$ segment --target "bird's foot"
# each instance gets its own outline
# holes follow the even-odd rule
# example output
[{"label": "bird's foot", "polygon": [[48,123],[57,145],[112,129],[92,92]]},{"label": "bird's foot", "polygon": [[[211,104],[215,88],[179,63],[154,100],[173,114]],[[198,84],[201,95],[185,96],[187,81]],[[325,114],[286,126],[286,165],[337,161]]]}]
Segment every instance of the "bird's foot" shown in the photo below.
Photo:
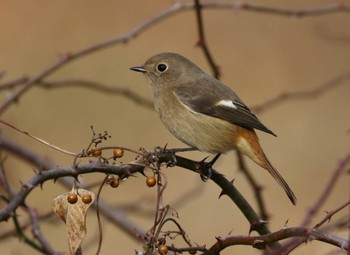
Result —
[{"label": "bird's foot", "polygon": [[212,177],[212,167],[217,160],[220,156],[222,154],[218,153],[210,162],[205,162],[205,160],[209,157],[207,157],[202,160],[198,162],[197,168],[200,174],[202,181],[206,181]]}]

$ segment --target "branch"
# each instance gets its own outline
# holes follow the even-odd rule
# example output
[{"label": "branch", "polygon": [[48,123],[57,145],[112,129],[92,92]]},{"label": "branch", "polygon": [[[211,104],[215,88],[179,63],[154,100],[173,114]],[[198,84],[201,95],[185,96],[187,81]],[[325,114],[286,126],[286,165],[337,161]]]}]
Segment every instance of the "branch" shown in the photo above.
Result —
[{"label": "branch", "polygon": [[264,249],[267,244],[278,241],[288,238],[295,237],[303,237],[303,241],[310,240],[315,240],[333,245],[345,250],[349,250],[349,241],[340,237],[327,233],[321,231],[317,229],[308,228],[300,227],[293,227],[289,228],[284,228],[278,231],[268,234],[260,236],[245,236],[247,235],[239,236],[235,236],[219,237],[217,243],[209,249],[215,254],[217,254],[221,251],[227,247],[234,245],[250,245],[256,248],[260,249]]},{"label": "branch", "polygon": [[[45,78],[61,68],[61,67],[74,60],[102,49],[115,45],[128,42],[153,25],[168,17],[181,11],[182,11],[194,8],[195,4],[191,3],[175,3],[168,8],[162,11],[153,17],[145,21],[127,33],[103,41],[81,49],[74,52],[68,52],[58,59],[55,63],[41,71],[32,77],[26,78],[23,81],[23,85],[15,92],[6,98],[0,105],[0,114],[4,112],[10,105],[18,101],[20,97],[32,87],[36,83],[43,80]],[[291,17],[303,17],[315,15],[322,15],[340,12],[350,12],[350,6],[346,4],[333,4],[310,8],[293,10],[289,9],[278,8],[244,3],[235,3],[229,2],[225,3],[209,2],[201,5],[201,8],[212,9],[227,9],[265,13],[281,15]]]},{"label": "branch", "polygon": [[318,97],[322,95],[328,91],[340,85],[345,82],[350,80],[350,72],[347,72],[326,82],[320,86],[310,90],[306,91],[290,92],[286,92],[282,93],[271,99],[266,101],[259,105],[250,108],[257,113],[265,111],[289,100],[304,99],[314,98]]},{"label": "branch", "polygon": [[110,86],[97,82],[90,81],[86,80],[74,79],[73,80],[57,81],[50,81],[52,82],[44,81],[39,81],[38,84],[39,86],[47,89],[58,88],[70,88],[74,86],[86,88],[100,92],[103,92],[109,94],[113,94],[123,96],[128,99],[136,103],[147,107],[152,109],[154,108],[154,104],[152,100],[146,98],[139,95],[135,92],[126,87],[122,87]]},{"label": "branch", "polygon": [[335,209],[327,213],[327,215],[318,223],[313,227],[315,228],[320,228],[325,222],[330,221],[333,215],[334,215],[346,207],[350,205],[350,200],[348,201],[342,205]]},{"label": "branch", "polygon": [[[326,200],[329,196],[331,192],[334,188],[337,182],[342,175],[342,174],[347,168],[350,163],[350,153],[348,153],[339,163],[337,166],[334,170],[328,183],[321,194],[319,198],[315,203],[309,210],[308,213],[305,218],[301,225],[302,226],[308,226],[311,222]],[[297,247],[301,244],[307,240],[303,238],[299,239],[292,240],[292,241],[285,245],[284,251],[288,252],[287,253],[291,251]]]},{"label": "branch", "polygon": [[[242,195],[234,186],[232,182],[228,180],[221,174],[214,169],[211,169],[211,175],[210,179],[216,183],[222,190],[221,195],[226,195],[237,205],[240,210],[244,215],[250,224],[250,231],[256,231],[262,235],[271,233],[267,227],[264,220],[260,219],[258,215],[249,204]],[[204,162],[198,162],[182,157],[175,155],[175,161],[177,166],[190,170],[197,173],[201,172],[201,165]],[[166,152],[164,154],[160,155],[159,160],[160,163],[165,162],[172,162],[174,156]]]},{"label": "branch", "polygon": [[220,72],[218,66],[216,65],[212,55],[209,49],[206,38],[204,30],[204,26],[202,14],[202,7],[203,7],[199,0],[195,0],[195,8],[197,24],[199,38],[197,44],[199,46],[202,48],[206,58],[212,70],[214,77],[218,79],[220,78]]},{"label": "branch", "polygon": [[59,59],[53,64],[27,80],[24,83],[18,90],[6,98],[0,105],[0,114],[4,112],[10,105],[19,100],[20,96],[30,89],[34,84],[42,80],[56,71],[68,63],[83,56],[87,55],[102,49],[118,44],[122,43],[126,43],[151,26],[156,23],[165,18],[182,10],[190,8],[190,5],[186,4],[174,4],[169,8],[161,12],[155,16],[149,19],[137,26],[129,32],[116,37],[111,38],[93,45],[81,49],[74,52],[68,52]]},{"label": "branch", "polygon": [[266,206],[263,199],[262,192],[263,188],[255,179],[249,170],[246,163],[245,162],[242,154],[238,151],[236,151],[236,152],[238,159],[238,163],[240,171],[242,171],[243,174],[252,188],[255,196],[260,213],[261,218],[265,220],[269,220],[269,214],[268,214]]},{"label": "branch", "polygon": [[60,253],[55,251],[51,246],[44,236],[41,230],[40,229],[39,219],[38,214],[36,210],[32,208],[27,208],[28,214],[29,214],[32,226],[32,231],[33,235],[39,242],[42,246],[43,251],[44,249],[45,254],[59,255]]},{"label": "branch", "polygon": [[308,213],[303,222],[301,225],[304,226],[308,226],[311,222],[314,216],[320,209],[326,200],[330,195],[340,177],[341,177],[343,172],[347,170],[347,168],[350,163],[350,153],[349,153],[342,158],[334,170],[328,183],[325,187],[319,198],[314,205],[310,208]]},{"label": "branch", "polygon": [[272,7],[256,4],[241,2],[227,2],[225,3],[207,3],[202,5],[208,8],[214,8],[231,9],[250,12],[256,12],[260,13],[277,15],[295,18],[299,18],[310,17],[318,15],[326,15],[334,13],[343,12],[347,13],[350,12],[350,5],[343,3],[337,3],[327,4],[315,7],[306,8],[300,9],[292,9],[284,8]]},{"label": "branch", "polygon": [[123,178],[130,176],[134,173],[142,171],[144,167],[136,162],[134,163],[114,165],[104,164],[97,162],[92,163],[79,165],[75,166],[56,168],[45,171],[41,171],[24,184],[22,186],[20,190],[9,202],[5,208],[0,211],[0,221],[6,220],[15,212],[16,208],[24,204],[25,199],[34,188],[41,185],[48,180],[55,180],[58,178],[68,176],[77,177],[79,174],[96,173],[96,172],[117,175]]}]

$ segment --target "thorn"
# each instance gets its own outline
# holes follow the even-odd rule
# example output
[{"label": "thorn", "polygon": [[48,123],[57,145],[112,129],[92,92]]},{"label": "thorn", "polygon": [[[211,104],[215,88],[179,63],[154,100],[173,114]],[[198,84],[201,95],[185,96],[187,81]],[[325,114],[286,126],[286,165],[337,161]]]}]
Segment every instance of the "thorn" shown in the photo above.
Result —
[{"label": "thorn", "polygon": [[265,241],[257,239],[257,240],[254,241],[252,245],[254,249],[255,248],[260,250],[264,250],[266,248],[266,244]]},{"label": "thorn", "polygon": [[224,240],[225,239],[220,236],[215,236],[215,238],[219,244],[222,244]]},{"label": "thorn", "polygon": [[284,225],[284,228],[287,228],[289,220],[290,219],[287,219]]},{"label": "thorn", "polygon": [[144,171],[145,171],[145,167],[141,169],[140,168],[139,173],[140,173],[145,177],[147,177]]},{"label": "thorn", "polygon": [[[223,190],[222,190],[218,198],[219,198],[220,200],[221,196],[226,195],[228,194]],[[233,185],[233,182],[236,180],[234,179],[233,179],[230,181]]]},{"label": "thorn", "polygon": [[228,195],[223,191],[225,190],[222,190],[219,195],[218,199],[219,199],[224,195]]},{"label": "thorn", "polygon": [[252,223],[249,230],[249,234],[250,236],[251,232],[259,230],[260,228],[266,224],[267,224],[267,221],[266,221],[259,219],[258,222]]}]

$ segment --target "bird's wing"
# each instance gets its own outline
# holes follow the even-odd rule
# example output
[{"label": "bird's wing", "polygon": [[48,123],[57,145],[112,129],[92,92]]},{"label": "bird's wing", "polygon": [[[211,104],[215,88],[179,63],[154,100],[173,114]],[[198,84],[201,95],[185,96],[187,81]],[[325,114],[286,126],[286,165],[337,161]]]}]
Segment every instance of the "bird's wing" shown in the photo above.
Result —
[{"label": "bird's wing", "polygon": [[[235,93],[224,84],[220,83],[220,85],[215,87],[211,86],[205,91],[199,86],[188,86],[177,89],[174,90],[174,94],[185,107],[194,112],[203,114],[221,119],[229,122],[233,124],[252,129],[257,129],[276,136],[273,132],[260,122],[260,121],[240,99]],[[225,95],[224,99],[221,95]]]}]

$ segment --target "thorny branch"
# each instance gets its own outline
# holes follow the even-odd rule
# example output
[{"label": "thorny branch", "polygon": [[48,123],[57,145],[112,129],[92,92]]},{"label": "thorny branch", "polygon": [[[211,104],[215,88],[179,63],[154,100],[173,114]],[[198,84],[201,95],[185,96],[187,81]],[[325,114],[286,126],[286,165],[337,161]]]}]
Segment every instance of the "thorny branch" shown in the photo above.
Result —
[{"label": "thorny branch", "polygon": [[[92,53],[104,48],[121,43],[126,43],[154,24],[172,15],[185,10],[195,9],[199,34],[199,40],[198,44],[202,47],[208,61],[216,77],[219,77],[219,71],[213,60],[205,39],[202,13],[202,9],[228,9],[266,13],[296,18],[318,15],[323,15],[338,12],[350,12],[350,6],[346,4],[332,4],[306,9],[293,10],[281,8],[276,8],[246,3],[234,3],[230,2],[224,3],[210,2],[202,3],[198,0],[188,3],[177,3],[136,27],[128,33],[115,37],[73,52],[67,52],[53,64],[32,77],[23,77],[0,85],[0,89],[18,89],[0,104],[0,113],[4,112],[10,105],[14,103],[35,84],[45,87],[57,86],[64,86],[67,81],[60,84],[56,82],[48,83],[45,79],[63,66],[82,56]],[[251,225],[251,231],[256,230],[261,236],[230,236],[223,238],[218,238],[218,242],[208,250],[202,247],[198,247],[194,250],[202,251],[206,254],[218,253],[227,246],[239,244],[248,244],[258,248],[263,248],[267,245],[286,238],[298,236],[302,237],[300,243],[295,243],[294,248],[307,239],[315,239],[326,242],[344,249],[349,249],[349,241],[324,232],[317,228],[337,212],[347,206],[348,202],[331,212],[317,225],[313,228],[306,227],[335,185],[336,175],[348,165],[348,155],[339,165],[335,174],[319,200],[311,210],[300,228],[285,228],[273,233],[265,226],[265,222],[259,217],[235,188],[233,184],[214,170],[212,178],[223,190],[222,194],[228,195],[242,211]],[[149,164],[143,157],[137,161],[126,164],[111,165],[106,163],[96,162],[68,167],[56,168],[46,159],[38,157],[18,146],[12,150],[24,152],[22,157],[48,170],[38,172],[35,176],[25,183],[17,194],[12,190],[8,190],[8,195],[14,196],[0,212],[0,221],[12,217],[17,221],[16,209],[21,206],[25,207],[31,216],[34,235],[48,254],[55,254],[55,252],[44,239],[38,225],[36,212],[25,205],[25,199],[35,187],[42,185],[46,180],[53,180],[67,176],[72,176],[76,178],[79,174],[96,172],[109,173],[123,177],[131,176],[137,172],[142,172],[144,167]],[[349,74],[347,73],[312,91],[306,92],[284,93],[269,101],[254,108],[256,112],[265,110],[289,99],[314,97],[342,82],[349,79]],[[151,102],[126,89],[111,89],[101,84],[78,80],[73,83],[102,91],[107,91],[122,95],[141,104],[151,107]],[[197,172],[199,163],[175,155],[176,165]],[[159,156],[159,152],[152,152],[151,158],[158,158],[159,163],[168,162],[175,157],[168,152]],[[130,231],[131,235],[140,235],[144,239],[144,233]],[[1,137],[1,145],[9,144],[5,137]],[[100,200],[100,208],[108,207]],[[111,220],[116,221],[115,215],[111,214]],[[105,212],[114,210],[110,207]],[[191,250],[193,246],[182,251]],[[11,151],[11,145],[6,148]],[[1,171],[1,177],[6,178]],[[280,247],[277,243],[275,246]]]},{"label": "thorny branch", "polygon": [[[39,186],[48,180],[52,180],[66,176],[72,176],[76,178],[78,174],[85,174],[94,172],[107,173],[120,176],[120,178],[125,178],[139,172],[143,172],[144,167],[149,166],[154,163],[145,161],[145,159],[158,159],[159,164],[165,163],[174,167],[174,157],[177,166],[196,172],[203,171],[197,167],[202,166],[200,162],[196,162],[173,154],[172,150],[161,151],[157,150],[154,152],[146,152],[138,161],[125,164],[111,165],[106,163],[94,162],[87,164],[78,165],[70,167],[56,168],[40,172],[35,176],[24,184],[13,200],[9,201],[8,205],[4,209],[0,211],[0,221],[6,220],[15,212],[17,207],[24,205],[25,199],[35,187]],[[257,215],[240,193],[237,191],[232,183],[213,169],[211,179],[220,186],[222,190],[222,194],[228,195],[236,204],[251,224],[251,229],[256,231],[262,236],[258,237],[247,236],[245,237],[227,237],[223,239],[218,239],[218,243],[209,250],[217,249],[221,250],[230,245],[239,244],[270,245],[279,240],[294,236],[302,236],[308,238],[315,238],[320,241],[326,242],[344,249],[348,249],[348,241],[328,233],[324,233],[316,228],[307,228],[303,227],[297,228],[288,228],[272,233],[267,228],[264,223]],[[346,206],[344,206],[335,211],[338,211]],[[261,243],[256,243],[258,241]]]}]

